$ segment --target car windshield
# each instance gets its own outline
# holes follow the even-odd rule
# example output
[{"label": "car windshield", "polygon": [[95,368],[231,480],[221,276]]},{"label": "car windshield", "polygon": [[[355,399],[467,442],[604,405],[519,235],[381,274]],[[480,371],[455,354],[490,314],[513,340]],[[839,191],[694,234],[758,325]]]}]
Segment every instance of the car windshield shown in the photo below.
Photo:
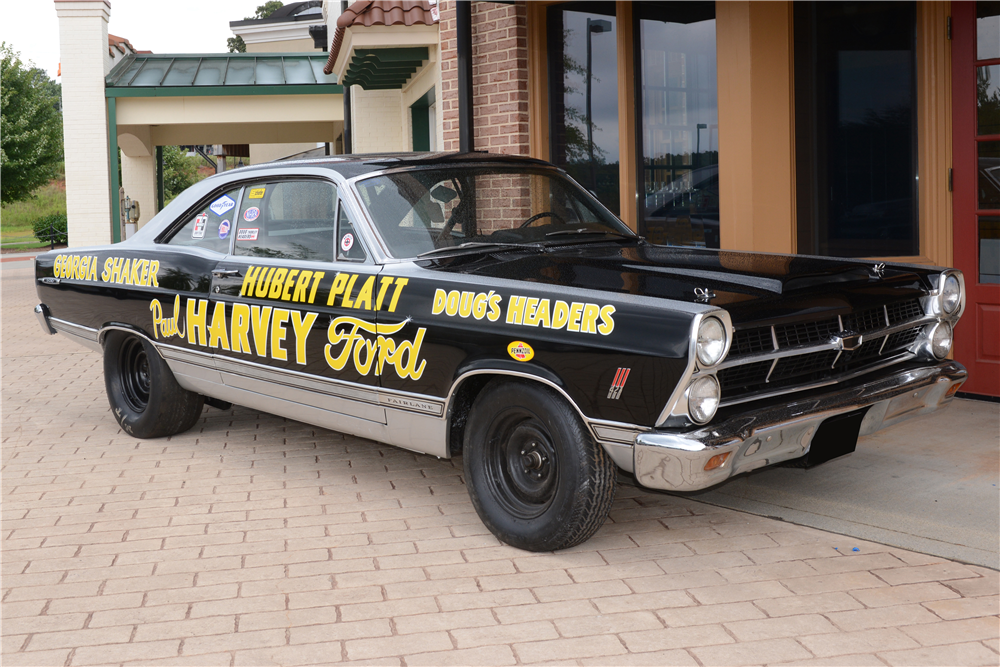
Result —
[{"label": "car windshield", "polygon": [[498,247],[543,244],[549,245],[605,240],[610,237],[638,238],[614,216],[597,204],[572,182],[557,172],[519,168],[464,168],[415,170],[383,175],[360,181],[357,187],[362,200],[391,255],[397,258],[410,258],[435,251],[453,248],[457,251]]}]

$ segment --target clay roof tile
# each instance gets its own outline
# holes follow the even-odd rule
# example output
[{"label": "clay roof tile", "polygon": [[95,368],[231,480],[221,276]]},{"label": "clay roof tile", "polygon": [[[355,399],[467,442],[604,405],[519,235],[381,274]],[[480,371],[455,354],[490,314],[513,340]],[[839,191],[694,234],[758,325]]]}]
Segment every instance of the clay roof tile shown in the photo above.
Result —
[{"label": "clay roof tile", "polygon": [[325,74],[331,74],[342,45],[346,28],[354,26],[395,25],[411,26],[416,24],[433,25],[438,23],[432,12],[432,3],[428,0],[361,0],[350,5],[337,20],[337,26],[331,46],[329,59],[324,69]]}]

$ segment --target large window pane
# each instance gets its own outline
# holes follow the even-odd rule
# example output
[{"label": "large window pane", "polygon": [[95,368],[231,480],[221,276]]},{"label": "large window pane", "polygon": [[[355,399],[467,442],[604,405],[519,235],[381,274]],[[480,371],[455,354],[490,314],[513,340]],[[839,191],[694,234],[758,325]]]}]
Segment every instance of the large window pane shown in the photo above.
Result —
[{"label": "large window pane", "polygon": [[977,144],[978,157],[978,208],[982,210],[995,210],[1000,209],[1000,141],[984,141]]},{"label": "large window pane", "polygon": [[835,256],[910,256],[919,254],[917,199],[915,54],[916,18],[914,2],[826,3],[796,2],[794,6],[795,42],[795,108],[799,252]]},{"label": "large window pane", "polygon": [[977,27],[977,59],[982,60],[1000,58],[1000,1],[980,1],[976,3]]},{"label": "large window pane", "polygon": [[977,121],[979,135],[991,135],[1000,134],[1000,65],[977,67]]},{"label": "large window pane", "polygon": [[641,90],[641,184],[644,196],[642,208],[643,232],[653,242],[719,248],[719,150],[715,7],[713,2],[637,3],[641,44],[640,68]]},{"label": "large window pane", "polygon": [[614,14],[614,3],[598,2],[557,4],[548,10],[548,44],[549,54],[551,159],[596,196],[604,205],[617,214],[619,210],[618,81],[617,72],[617,26]]}]

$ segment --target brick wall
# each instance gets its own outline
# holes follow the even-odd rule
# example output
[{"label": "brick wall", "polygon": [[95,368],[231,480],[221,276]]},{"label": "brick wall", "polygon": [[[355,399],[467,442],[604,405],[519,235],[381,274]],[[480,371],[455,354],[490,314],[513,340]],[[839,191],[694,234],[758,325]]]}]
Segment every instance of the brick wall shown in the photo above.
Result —
[{"label": "brick wall", "polygon": [[[474,2],[472,11],[473,65],[474,149],[507,154],[528,155],[527,7],[524,0],[519,0],[514,6],[489,2]],[[457,77],[457,37],[455,17],[455,0],[444,0],[441,4],[440,24],[442,85],[440,111],[442,117],[444,150],[453,151],[459,148]]]}]

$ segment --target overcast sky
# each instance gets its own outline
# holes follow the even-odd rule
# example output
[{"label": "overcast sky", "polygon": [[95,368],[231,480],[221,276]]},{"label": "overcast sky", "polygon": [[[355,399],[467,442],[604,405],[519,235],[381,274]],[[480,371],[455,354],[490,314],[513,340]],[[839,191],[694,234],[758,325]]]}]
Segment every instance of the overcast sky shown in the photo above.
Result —
[{"label": "overcast sky", "polygon": [[[233,36],[228,22],[251,16],[263,0],[172,0],[168,3],[152,0],[111,0],[109,33],[128,39],[137,50],[150,50],[156,53],[217,53],[227,51],[226,39]],[[54,3],[50,0],[3,1],[3,19],[0,23],[0,40],[9,44],[20,53],[23,61],[31,61],[55,78],[59,61],[59,28]]]}]

